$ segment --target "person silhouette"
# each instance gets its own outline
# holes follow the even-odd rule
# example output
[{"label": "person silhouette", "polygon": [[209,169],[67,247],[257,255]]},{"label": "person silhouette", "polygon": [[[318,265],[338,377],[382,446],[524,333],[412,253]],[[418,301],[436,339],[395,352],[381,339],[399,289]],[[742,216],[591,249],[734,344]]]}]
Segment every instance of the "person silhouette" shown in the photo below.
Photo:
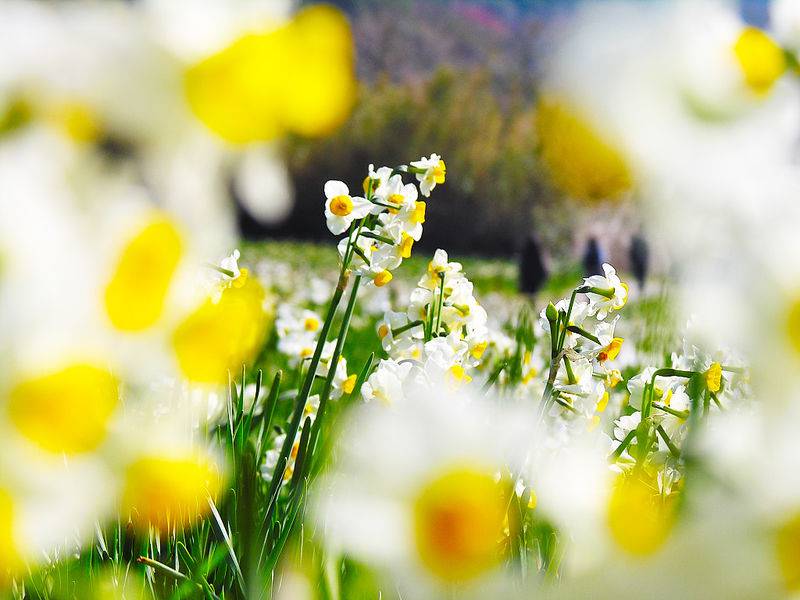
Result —
[{"label": "person silhouette", "polygon": [[519,260],[519,285],[521,293],[534,294],[542,287],[548,276],[547,270],[544,263],[541,248],[539,242],[534,234],[530,234],[526,239]]},{"label": "person silhouette", "polygon": [[634,277],[636,279],[640,290],[644,287],[649,268],[649,247],[643,236],[637,234],[633,236],[629,250],[629,254],[631,262],[631,266]]},{"label": "person silhouette", "polygon": [[582,261],[584,272],[587,277],[592,275],[603,274],[602,265],[605,261],[604,253],[603,253],[597,240],[595,237],[590,237],[587,243],[586,249],[584,253]]}]

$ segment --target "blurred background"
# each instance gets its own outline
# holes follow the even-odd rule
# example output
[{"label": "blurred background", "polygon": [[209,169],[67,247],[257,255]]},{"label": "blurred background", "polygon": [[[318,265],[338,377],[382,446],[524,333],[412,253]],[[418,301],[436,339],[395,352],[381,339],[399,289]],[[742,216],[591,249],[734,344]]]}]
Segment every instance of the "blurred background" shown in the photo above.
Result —
[{"label": "blurred background", "polygon": [[[284,144],[296,203],[287,218],[271,224],[260,223],[240,207],[238,213],[241,231],[249,239],[273,238],[327,239],[327,229],[318,217],[319,191],[331,173],[339,173],[346,182],[358,181],[367,163],[395,164],[432,150],[447,158],[448,184],[428,207],[429,217],[421,247],[430,250],[443,246],[455,253],[521,258],[530,234],[535,234],[543,261],[553,270],[568,270],[582,261],[599,265],[604,257],[628,269],[644,237],[635,204],[616,201],[588,205],[568,199],[552,186],[536,159],[535,106],[544,60],[561,26],[579,5],[573,0],[500,0],[483,2],[468,0],[349,0],[333,2],[350,17],[357,54],[358,95],[351,117],[330,137],[314,140],[291,138]],[[767,0],[743,0],[738,3],[741,16],[753,25],[765,26],[769,21]]]},{"label": "blurred background", "polygon": [[[572,0],[340,0],[332,2],[350,22],[342,44],[353,44],[353,61],[345,51],[341,65],[312,65],[349,86],[350,68],[356,67],[352,88],[336,90],[336,106],[327,114],[325,90],[313,87],[292,97],[285,73],[276,71],[274,56],[259,65],[258,53],[234,55],[244,32],[283,19],[314,2],[275,0],[204,3],[202,11],[191,1],[23,2],[8,0],[0,32],[5,65],[0,65],[0,138],[6,140],[41,111],[50,122],[60,119],[72,141],[91,142],[104,163],[93,171],[104,176],[135,173],[126,183],[144,183],[150,197],[204,237],[220,237],[219,232],[240,235],[248,240],[329,241],[325,223],[319,216],[324,181],[337,176],[356,189],[368,165],[399,164],[434,151],[446,158],[449,182],[429,205],[425,236],[418,247],[427,252],[442,247],[453,253],[523,261],[522,288],[538,288],[545,272],[597,272],[605,259],[639,275],[666,270],[665,248],[654,248],[636,205],[636,191],[616,199],[584,202],[567,197],[552,185],[537,155],[536,107],[547,58],[579,3]],[[325,123],[282,124],[274,131],[255,131],[240,139],[219,121],[251,101],[243,89],[228,93],[224,69],[245,69],[260,103],[271,93],[287,93],[287,107],[311,97],[316,105],[297,105],[296,114],[324,114]],[[769,27],[768,0],[730,0],[746,23]],[[313,47],[298,53],[336,54],[340,49]],[[311,31],[308,38],[319,47],[325,33]],[[192,83],[182,92],[181,79]],[[70,21],[70,12],[85,14]],[[207,128],[198,133],[198,119]]]}]

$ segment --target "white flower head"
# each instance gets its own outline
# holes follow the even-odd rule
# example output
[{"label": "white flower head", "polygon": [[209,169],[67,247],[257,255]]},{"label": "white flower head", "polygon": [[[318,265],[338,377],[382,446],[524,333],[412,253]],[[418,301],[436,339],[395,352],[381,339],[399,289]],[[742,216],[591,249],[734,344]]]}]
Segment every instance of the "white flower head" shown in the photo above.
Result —
[{"label": "white flower head", "polygon": [[409,164],[416,169],[421,170],[421,172],[417,172],[416,176],[420,186],[420,190],[424,196],[428,197],[437,184],[444,184],[446,175],[446,165],[439,155],[434,153],[428,158],[423,157],[418,161],[413,161]]},{"label": "white flower head", "polygon": [[346,231],[354,220],[363,218],[373,209],[374,205],[364,198],[350,195],[349,188],[342,181],[330,180],[323,186],[326,199],[325,206],[325,214],[328,228],[333,234],[338,235]]},{"label": "white flower head", "polygon": [[405,397],[404,384],[412,366],[409,362],[399,362],[389,359],[381,361],[377,368],[364,383],[361,389],[363,397],[366,402],[376,400],[386,405],[391,405],[402,402]]},{"label": "white flower head", "polygon": [[594,275],[584,280],[584,286],[595,288],[598,291],[591,291],[587,293],[590,303],[590,314],[596,314],[599,320],[603,320],[612,311],[621,309],[626,303],[628,299],[628,286],[619,279],[613,266],[605,262],[602,266],[605,275]]}]

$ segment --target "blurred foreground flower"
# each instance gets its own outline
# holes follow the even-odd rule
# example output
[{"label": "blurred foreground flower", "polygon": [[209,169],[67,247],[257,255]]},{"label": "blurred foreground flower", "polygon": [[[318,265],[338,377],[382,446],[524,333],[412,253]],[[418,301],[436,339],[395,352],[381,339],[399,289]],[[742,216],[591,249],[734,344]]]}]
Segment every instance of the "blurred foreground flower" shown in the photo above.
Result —
[{"label": "blurred foreground flower", "polygon": [[509,478],[512,469],[519,469],[524,459],[524,441],[529,432],[518,413],[462,392],[455,394],[442,385],[419,388],[416,393],[390,407],[374,403],[355,409],[340,437],[341,461],[333,473],[318,484],[315,512],[325,544],[333,552],[343,552],[392,573],[404,596],[437,597],[448,589],[477,593],[484,586],[493,584],[515,531],[514,518],[509,512],[513,487]]}]

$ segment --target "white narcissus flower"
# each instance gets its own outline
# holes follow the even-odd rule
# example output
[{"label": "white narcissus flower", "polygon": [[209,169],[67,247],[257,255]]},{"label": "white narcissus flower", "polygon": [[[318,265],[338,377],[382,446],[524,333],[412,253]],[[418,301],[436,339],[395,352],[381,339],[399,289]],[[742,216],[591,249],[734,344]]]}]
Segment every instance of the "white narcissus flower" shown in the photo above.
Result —
[{"label": "white narcissus flower", "polygon": [[326,199],[325,206],[325,214],[328,228],[333,234],[338,235],[346,231],[354,220],[363,218],[373,209],[374,205],[364,198],[350,195],[349,188],[342,181],[330,180],[323,186]]},{"label": "white narcissus flower", "polygon": [[[622,442],[629,433],[637,429],[641,421],[641,412],[637,411],[630,415],[624,415],[615,421],[614,433],[614,437],[617,442]],[[637,442],[635,437],[631,440],[631,444],[635,444]],[[615,447],[619,445],[616,443]]]},{"label": "white narcissus flower", "polygon": [[[661,425],[673,443],[680,445],[682,436],[685,431],[686,418],[678,416],[668,412],[662,412],[658,416]],[[690,410],[691,401],[685,389],[685,385],[678,385],[673,389],[668,390],[661,401],[666,406],[676,411],[682,412]],[[659,435],[659,446],[662,451],[667,451],[668,449],[663,439]]]},{"label": "white narcissus flower", "polygon": [[416,169],[421,170],[421,172],[417,172],[416,176],[420,186],[420,190],[424,196],[428,197],[437,184],[444,184],[446,175],[446,167],[445,163],[438,154],[433,153],[429,158],[422,157],[419,161],[413,161],[409,164]]},{"label": "white narcissus flower", "polygon": [[361,390],[365,401],[377,400],[386,405],[391,405],[402,402],[405,397],[403,385],[412,367],[409,362],[399,362],[390,359],[381,361],[376,370],[364,383]]},{"label": "white narcissus flower", "polygon": [[396,214],[399,210],[408,206],[413,207],[418,198],[418,192],[416,186],[412,183],[405,184],[399,174],[388,177],[383,173],[384,178],[380,183],[375,191],[375,198],[380,201],[392,207],[389,210],[391,214]]},{"label": "white narcissus flower", "polygon": [[421,335],[421,325],[408,329],[397,336],[394,332],[410,323],[405,312],[386,311],[382,319],[377,325],[377,332],[383,348],[388,353],[397,342],[401,342],[405,338],[411,338],[414,334]]},{"label": "white narcissus flower", "polygon": [[[444,385],[421,391],[388,409],[375,404],[361,405],[350,414],[337,448],[338,463],[318,483],[310,506],[325,544],[391,575],[393,588],[406,598],[442,598],[455,594],[460,598],[487,597],[482,586],[502,580],[504,559],[500,541],[509,536],[507,514],[513,483],[502,474],[521,471],[531,422],[506,404],[490,402],[480,396],[468,397],[464,391],[454,394]],[[509,588],[495,593],[502,598],[514,597]]]},{"label": "white narcissus flower", "polygon": [[368,185],[371,179],[371,191],[375,194],[379,188],[387,182],[391,176],[393,169],[387,166],[383,166],[375,170],[374,165],[370,163],[368,171],[368,176],[364,182],[364,189],[365,193],[369,198],[370,192],[370,188]]},{"label": "white narcissus flower", "polygon": [[348,375],[346,358],[340,355],[332,382],[331,399],[339,399],[342,395],[352,393],[358,376],[355,374]]},{"label": "white narcissus flower", "polygon": [[461,264],[457,262],[449,262],[447,252],[441,249],[437,249],[428,265],[427,272],[418,282],[418,287],[430,290],[437,289],[441,286],[441,275],[444,274],[444,279],[445,289],[452,289],[454,285],[459,279],[463,277]]},{"label": "white narcissus flower", "polygon": [[603,266],[604,275],[594,275],[584,280],[584,285],[602,290],[608,294],[591,291],[587,293],[590,301],[590,309],[593,314],[596,314],[599,320],[603,320],[611,311],[621,309],[627,301],[628,297],[628,286],[620,280],[616,273],[616,270],[609,263],[604,263]]},{"label": "white narcissus flower", "polygon": [[627,384],[627,387],[630,395],[629,400],[629,405],[638,410],[641,410],[643,400],[644,390],[651,380],[653,375],[657,369],[654,367],[646,367],[642,372],[630,378]]}]

